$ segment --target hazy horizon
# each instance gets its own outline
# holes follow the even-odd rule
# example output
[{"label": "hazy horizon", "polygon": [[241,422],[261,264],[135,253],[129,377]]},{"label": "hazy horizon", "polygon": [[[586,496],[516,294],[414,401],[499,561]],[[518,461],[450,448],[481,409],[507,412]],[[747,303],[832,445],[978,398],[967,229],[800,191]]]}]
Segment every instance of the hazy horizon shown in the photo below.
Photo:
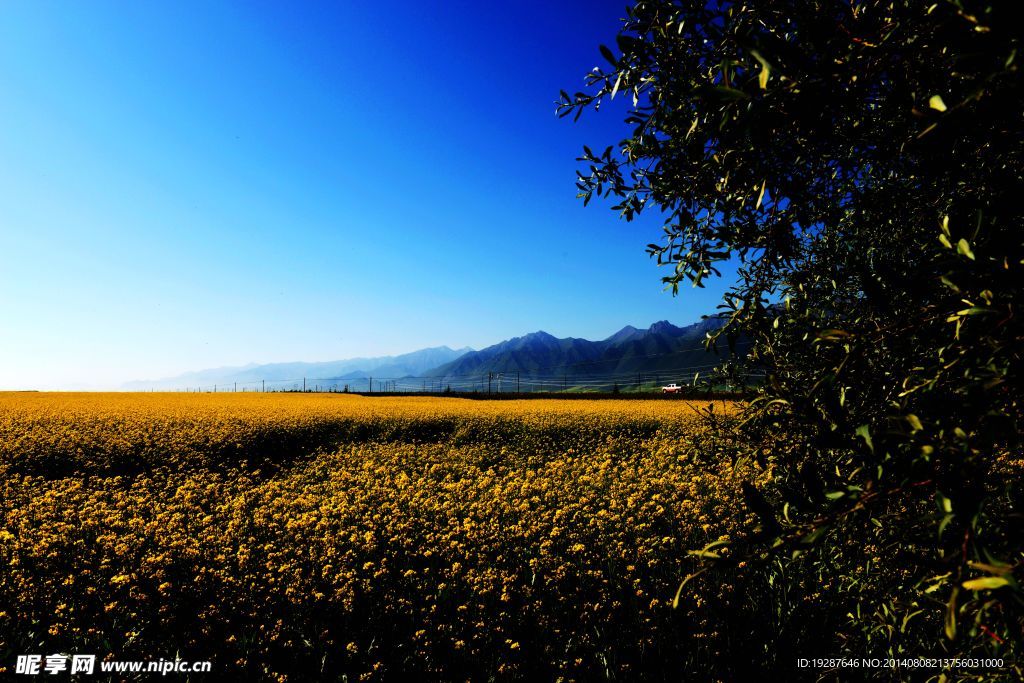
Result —
[{"label": "hazy horizon", "polygon": [[[13,390],[74,391],[83,391],[166,390],[168,382],[196,375],[205,375],[211,373],[231,373],[275,366],[316,365],[324,366],[339,363],[356,364],[354,369],[363,370],[368,369],[357,364],[364,361],[378,361],[403,357],[425,351],[441,349],[464,353],[482,350],[509,340],[545,330],[534,330],[523,332],[508,338],[498,340],[481,347],[444,345],[405,350],[397,353],[378,356],[358,356],[342,358],[308,359],[296,359],[262,362],[256,361],[220,366],[193,367],[171,375],[133,378],[116,383],[102,384],[91,386],[50,387],[24,387]],[[606,339],[629,326],[639,330],[649,329],[649,324],[634,325],[630,323],[625,323],[603,336],[594,338],[589,340],[597,341]],[[680,327],[684,327],[699,321],[668,321]],[[183,390],[192,385],[180,384],[173,387],[173,391]],[[202,385],[207,388],[212,380],[202,379]],[[552,335],[554,336],[580,338],[580,335]],[[0,386],[0,391],[6,391],[11,389]],[[651,321],[651,325],[661,321]]]}]

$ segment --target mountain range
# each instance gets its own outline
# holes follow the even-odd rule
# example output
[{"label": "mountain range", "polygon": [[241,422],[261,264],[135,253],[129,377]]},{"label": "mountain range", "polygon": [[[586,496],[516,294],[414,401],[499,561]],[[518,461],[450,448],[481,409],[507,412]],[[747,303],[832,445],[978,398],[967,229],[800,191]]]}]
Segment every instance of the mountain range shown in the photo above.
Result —
[{"label": "mountain range", "polygon": [[[706,350],[704,344],[707,334],[721,327],[721,320],[710,318],[684,327],[678,327],[666,321],[659,321],[644,330],[628,325],[605,339],[596,341],[579,338],[557,338],[543,331],[538,331],[476,351],[469,352],[424,374],[445,384],[459,382],[460,378],[498,376],[507,382],[511,373],[519,382],[528,381],[530,387],[566,388],[570,386],[583,387],[602,387],[620,383],[627,386],[639,381],[688,381],[696,372],[705,371],[722,361],[722,356]],[[738,347],[741,351],[746,344],[741,340]]]},{"label": "mountain range", "polygon": [[[594,341],[581,338],[558,338],[544,331],[533,332],[482,349],[435,347],[400,355],[312,363],[306,362],[280,363],[208,369],[159,380],[130,382],[123,388],[134,389],[230,386],[237,382],[242,389],[267,382],[267,388],[283,388],[283,382],[299,383],[302,378],[315,378],[319,385],[340,388],[349,379],[354,390],[367,389],[372,376],[374,387],[408,390],[449,387],[455,390],[484,390],[489,382],[515,382],[525,390],[576,388],[606,388],[653,382],[683,382],[721,362],[728,351],[708,352],[703,344],[708,334],[721,327],[721,319],[709,318],[682,328],[663,320],[642,329],[628,325],[603,340]],[[747,341],[740,339],[737,349],[745,352]]]}]

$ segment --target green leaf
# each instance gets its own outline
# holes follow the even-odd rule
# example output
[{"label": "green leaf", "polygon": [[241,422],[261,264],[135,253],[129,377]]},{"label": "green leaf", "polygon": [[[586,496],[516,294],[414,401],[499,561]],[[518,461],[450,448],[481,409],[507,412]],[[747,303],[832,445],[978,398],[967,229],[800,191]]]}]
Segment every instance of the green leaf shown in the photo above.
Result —
[{"label": "green leaf", "polygon": [[947,604],[944,627],[945,633],[948,639],[954,640],[956,636],[956,602],[959,591],[959,588],[954,588],[951,595],[950,599]]},{"label": "green leaf", "polygon": [[965,589],[975,591],[996,589],[1004,586],[1009,585],[1010,581],[1005,577],[1001,576],[988,576],[974,579],[962,582],[962,585]]},{"label": "green leaf", "polygon": [[947,108],[940,95],[933,95],[929,100],[929,106],[933,109],[943,112],[947,110]]},{"label": "green leaf", "polygon": [[996,575],[1004,575],[1011,574],[1013,568],[1009,566],[996,565],[972,561],[967,564],[973,568],[988,572],[988,573]]},{"label": "green leaf", "polygon": [[928,579],[929,587],[924,590],[923,593],[928,594],[934,593],[947,584],[946,579],[949,579],[950,573],[945,574]]},{"label": "green leaf", "polygon": [[906,629],[909,622],[913,617],[925,611],[923,610],[917,610],[907,614],[904,618],[901,625],[900,631],[904,633],[906,632]]},{"label": "green leaf", "polygon": [[995,310],[990,308],[976,306],[958,311],[957,315],[961,317],[979,315],[989,315],[999,313]]},{"label": "green leaf", "polygon": [[871,437],[869,425],[865,424],[860,426],[855,430],[855,434],[864,440],[870,451],[874,452],[872,437]]},{"label": "green leaf", "polygon": [[940,492],[936,494],[937,496],[941,510],[946,513],[951,513],[953,508],[951,499]]},{"label": "green leaf", "polygon": [[923,428],[922,424],[919,418],[914,414],[909,414],[905,416],[905,419],[910,426],[913,434],[913,432],[921,431]]},{"label": "green leaf", "polygon": [[695,116],[693,121],[689,129],[686,134],[686,138],[689,138],[692,133],[696,130],[699,120],[699,116]]},{"label": "green leaf", "polygon": [[964,256],[971,260],[975,260],[975,256],[973,253],[969,244],[965,239],[961,238],[957,244],[957,250],[959,254]]},{"label": "green leaf", "polygon": [[761,86],[762,90],[768,90],[768,77],[771,73],[771,68],[768,64],[768,60],[763,57],[757,50],[751,50],[751,54],[761,63],[761,73],[758,77],[758,82]]},{"label": "green leaf", "polygon": [[803,545],[813,545],[825,535],[831,527],[827,524],[815,529],[801,538],[799,542]]},{"label": "green leaf", "polygon": [[748,94],[740,90],[726,86],[715,86],[714,91],[721,99],[728,100],[737,100],[748,99],[751,97]]},{"label": "green leaf", "polygon": [[618,62],[610,48],[604,45],[600,45],[599,49],[603,57],[614,66],[617,66]]},{"label": "green leaf", "polygon": [[708,566],[696,572],[688,575],[680,584],[672,602],[673,609],[679,608],[678,607],[683,588],[692,580],[696,578],[708,570]]},{"label": "green leaf", "polygon": [[833,340],[852,337],[851,333],[841,329],[830,328],[830,329],[821,330],[817,334],[817,338],[821,340]]},{"label": "green leaf", "polygon": [[619,73],[613,88],[611,92],[611,98],[613,99],[618,91],[621,83],[622,77],[622,73]]}]

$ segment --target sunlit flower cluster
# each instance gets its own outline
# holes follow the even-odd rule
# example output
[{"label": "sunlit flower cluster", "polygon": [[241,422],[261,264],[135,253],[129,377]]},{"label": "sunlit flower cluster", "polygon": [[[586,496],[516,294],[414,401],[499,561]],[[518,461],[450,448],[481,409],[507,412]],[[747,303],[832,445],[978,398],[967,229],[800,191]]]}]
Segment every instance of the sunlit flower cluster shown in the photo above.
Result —
[{"label": "sunlit flower cluster", "polygon": [[585,679],[672,670],[687,639],[702,628],[699,606],[673,611],[670,603],[681,578],[695,566],[686,551],[732,535],[750,520],[738,492],[740,481],[770,476],[752,464],[735,467],[707,452],[714,447],[693,418],[704,405],[654,401],[472,401],[430,398],[370,398],[330,395],[0,395],[0,599],[0,651],[98,651],[124,659],[136,655],[212,659],[221,671],[274,680],[368,680],[415,674],[431,679]]}]

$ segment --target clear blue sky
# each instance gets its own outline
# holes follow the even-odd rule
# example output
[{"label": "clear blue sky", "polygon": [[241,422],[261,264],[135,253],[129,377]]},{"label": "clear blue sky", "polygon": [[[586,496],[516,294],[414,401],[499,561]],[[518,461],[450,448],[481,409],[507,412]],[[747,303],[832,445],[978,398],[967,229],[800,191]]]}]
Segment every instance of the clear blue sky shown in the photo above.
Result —
[{"label": "clear blue sky", "polygon": [[643,250],[660,232],[654,219],[628,225],[601,203],[584,208],[574,194],[575,159],[584,143],[602,147],[623,137],[622,118],[609,111],[572,123],[554,116],[558,89],[578,89],[586,72],[601,61],[597,46],[614,40],[625,1],[415,2],[59,2],[11,0],[0,8],[0,388],[96,388],[220,365],[394,354],[436,345],[481,347],[540,328],[559,336],[603,338],[625,324],[646,325],[661,318],[686,323],[715,308],[723,286],[715,283],[675,298],[661,290],[659,271]]}]

